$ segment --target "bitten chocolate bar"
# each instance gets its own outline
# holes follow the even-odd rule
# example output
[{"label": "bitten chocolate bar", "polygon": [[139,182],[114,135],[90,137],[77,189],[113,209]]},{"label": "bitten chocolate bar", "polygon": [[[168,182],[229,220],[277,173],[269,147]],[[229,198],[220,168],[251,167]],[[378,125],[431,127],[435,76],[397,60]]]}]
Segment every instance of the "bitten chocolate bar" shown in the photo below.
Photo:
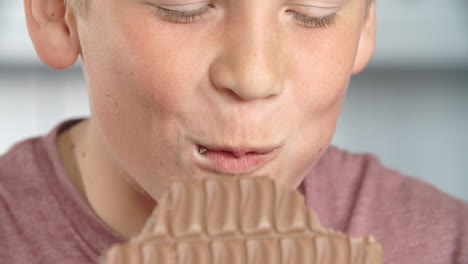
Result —
[{"label": "bitten chocolate bar", "polygon": [[382,248],[373,236],[359,237],[352,237],[340,232],[321,227],[314,211],[306,207],[304,197],[299,192],[286,188],[266,177],[216,177],[200,179],[187,179],[174,182],[162,197],[157,207],[140,234],[125,244],[112,246],[104,255],[105,263],[114,264],[121,263],[172,264],[298,264],[382,264]]}]

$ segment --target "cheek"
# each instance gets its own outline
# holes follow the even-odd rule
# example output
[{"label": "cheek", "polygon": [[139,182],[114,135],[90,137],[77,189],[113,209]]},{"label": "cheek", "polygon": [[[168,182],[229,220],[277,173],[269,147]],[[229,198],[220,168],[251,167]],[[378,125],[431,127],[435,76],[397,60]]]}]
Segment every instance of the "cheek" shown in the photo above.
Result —
[{"label": "cheek", "polygon": [[302,112],[307,112],[309,117],[315,119],[326,115],[327,112],[341,102],[343,96],[345,95],[355,58],[357,47],[357,32],[350,33],[350,28],[340,28],[338,26],[327,31],[306,34],[296,37],[295,43],[306,43],[308,44],[296,45],[294,50],[289,52],[292,56],[289,78],[293,85],[300,88],[296,90],[295,98],[297,98],[298,104],[303,106]]},{"label": "cheek", "polygon": [[[347,29],[336,28],[327,31],[303,32],[290,38],[294,42],[286,45],[289,54],[287,80],[288,84],[286,90],[292,92],[290,105],[294,106],[297,126],[296,134],[291,137],[294,138],[291,154],[295,163],[296,172],[287,179],[292,187],[300,183],[304,175],[326,150],[332,139],[343,101],[345,97],[357,47],[357,38],[358,32],[351,32]],[[344,31],[348,30],[347,35]]]},{"label": "cheek", "polygon": [[348,87],[350,75],[354,61],[353,50],[353,42],[349,42],[349,50],[345,52],[341,52],[341,45],[330,43],[328,41],[308,46],[303,46],[299,49],[293,52],[294,66],[290,67],[291,70],[288,75],[288,81],[293,92],[294,104],[302,119],[299,123],[307,127],[314,124],[317,128],[319,124],[330,123],[331,125],[337,116]]},{"label": "cheek", "polygon": [[[152,32],[143,30],[144,26],[138,23],[130,25],[120,24],[116,21],[108,21],[104,23],[94,23],[100,26],[94,29],[93,36],[99,36],[99,41],[95,41],[91,38],[83,37],[87,50],[83,50],[85,68],[88,82],[89,94],[92,116],[99,128],[108,150],[114,157],[126,170],[134,172],[135,176],[154,174],[156,163],[165,166],[178,161],[170,154],[176,151],[178,143],[176,139],[181,136],[177,117],[182,115],[183,103],[191,92],[181,84],[191,79],[188,51],[182,53],[173,51],[173,47],[164,35],[156,35]],[[179,77],[183,76],[188,80],[184,80]],[[190,74],[180,74],[186,71]],[[133,21],[126,19],[121,19],[125,21]]]},{"label": "cheek", "polygon": [[183,103],[190,96],[191,90],[184,84],[193,83],[194,76],[191,69],[195,67],[192,62],[196,60],[190,57],[197,53],[189,49],[191,46],[184,49],[177,47],[177,43],[187,43],[179,40],[170,40],[175,38],[174,34],[168,34],[167,26],[155,29],[154,25],[150,26],[151,22],[151,17],[143,19],[136,19],[126,14],[109,16],[109,21],[102,23],[99,29],[99,46],[94,46],[86,66],[89,73],[97,76],[89,76],[93,83],[89,83],[93,114],[105,115],[110,114],[127,119],[134,123],[139,120],[143,123],[151,118],[163,118],[167,115],[173,114],[183,108]]}]

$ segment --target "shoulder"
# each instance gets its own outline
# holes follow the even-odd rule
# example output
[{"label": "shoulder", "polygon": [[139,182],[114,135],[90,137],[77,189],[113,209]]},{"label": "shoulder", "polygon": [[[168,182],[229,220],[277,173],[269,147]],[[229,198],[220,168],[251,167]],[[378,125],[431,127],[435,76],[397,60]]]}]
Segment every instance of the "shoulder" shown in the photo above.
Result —
[{"label": "shoulder", "polygon": [[39,142],[39,138],[30,138],[15,144],[4,154],[0,158],[0,184],[5,185],[13,182],[10,181],[15,181],[20,180],[20,176],[37,170],[36,153],[37,146]]},{"label": "shoulder", "polygon": [[[378,157],[373,154],[367,153],[353,153],[331,145],[327,151],[313,169],[316,174],[326,174],[334,180],[338,180],[347,183],[358,183],[360,188],[372,187],[373,191],[365,189],[364,195],[375,198],[382,197],[379,199],[394,197],[392,200],[403,202],[407,205],[411,205],[411,202],[417,202],[430,200],[437,203],[452,204],[467,204],[450,196],[442,192],[436,187],[416,178],[405,175],[398,171],[387,167],[382,164]],[[349,189],[349,185],[340,187]]]},{"label": "shoulder", "polygon": [[[431,210],[437,208],[438,211],[461,206],[464,211],[468,208],[466,203],[443,192],[435,186],[410,176],[405,175],[398,171],[384,166],[379,159],[375,155],[367,153],[354,153],[331,146],[324,156],[321,164],[318,164],[318,171],[329,172],[336,179],[344,181],[353,182],[359,184],[356,194],[362,196],[361,199],[368,199],[379,203],[381,206],[387,204],[399,204],[403,208],[408,208],[412,211],[418,211],[430,208]],[[443,207],[437,207],[438,204]]]},{"label": "shoulder", "polygon": [[27,139],[17,143],[10,148],[7,152],[0,157],[0,186],[12,181],[17,183],[23,180],[25,185],[32,184],[43,176],[54,174],[56,165],[61,162],[58,155],[57,144],[58,136],[59,132],[81,121],[81,119],[63,121],[53,128],[46,134],[42,136]]},{"label": "shoulder", "polygon": [[[364,153],[359,154],[350,152],[331,146],[313,169],[309,181],[317,185],[326,184],[334,194],[323,194],[326,198],[321,200],[333,205],[335,210],[341,210],[341,213],[331,212],[326,208],[321,208],[326,221],[352,234],[359,235],[366,233],[374,233],[383,244],[388,263],[409,263],[409,259],[417,263],[468,263],[468,207],[467,203],[447,195],[434,186],[417,179],[404,175],[395,170],[385,167],[375,155]],[[333,220],[337,215],[340,221]],[[319,177],[324,179],[310,179]],[[308,189],[319,191],[315,188]]]},{"label": "shoulder", "polygon": [[44,195],[43,188],[48,185],[44,175],[50,175],[50,162],[46,151],[42,142],[43,138],[31,138],[18,143],[11,147],[4,155],[0,156],[0,206],[6,206],[12,208],[19,209],[29,207],[29,203],[39,201],[38,199]]},{"label": "shoulder", "polygon": [[38,183],[41,179],[36,159],[36,155],[39,139],[33,138],[18,143],[11,147],[4,155],[0,156],[0,237],[5,237],[0,242],[0,258],[9,262],[14,262],[15,257],[14,250],[28,251],[32,250],[29,246],[24,237],[25,234],[29,234],[26,227],[31,224],[31,219],[37,220],[34,205],[36,200],[39,200],[40,189],[38,187]]}]

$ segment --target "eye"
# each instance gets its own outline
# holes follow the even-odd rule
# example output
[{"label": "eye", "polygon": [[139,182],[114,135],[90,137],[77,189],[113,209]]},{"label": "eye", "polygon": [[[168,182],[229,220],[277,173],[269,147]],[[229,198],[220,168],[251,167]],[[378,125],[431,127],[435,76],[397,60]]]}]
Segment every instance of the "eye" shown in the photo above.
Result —
[{"label": "eye", "polygon": [[[164,5],[154,6],[154,13],[158,16],[165,20],[171,21],[179,23],[190,23],[195,22],[201,20],[205,17],[211,12],[214,7],[214,4],[198,3],[193,4],[181,5]],[[320,28],[324,29],[336,23],[337,14],[335,13],[326,16],[320,17],[314,17],[302,14],[296,11],[290,10],[285,11],[292,14],[295,20],[304,26],[311,28]]]},{"label": "eye", "polygon": [[154,6],[154,10],[155,14],[164,19],[170,21],[181,23],[189,23],[197,21],[202,19],[210,13],[215,6],[212,4],[204,4],[200,7],[195,9],[189,9],[192,5],[192,8],[196,7],[196,5],[200,6],[200,3],[194,4],[179,6]]},{"label": "eye", "polygon": [[324,29],[335,24],[337,16],[337,14],[335,13],[322,17],[313,17],[302,14],[292,10],[288,10],[287,13],[291,13],[296,20],[301,24],[304,26],[312,28],[319,28]]}]

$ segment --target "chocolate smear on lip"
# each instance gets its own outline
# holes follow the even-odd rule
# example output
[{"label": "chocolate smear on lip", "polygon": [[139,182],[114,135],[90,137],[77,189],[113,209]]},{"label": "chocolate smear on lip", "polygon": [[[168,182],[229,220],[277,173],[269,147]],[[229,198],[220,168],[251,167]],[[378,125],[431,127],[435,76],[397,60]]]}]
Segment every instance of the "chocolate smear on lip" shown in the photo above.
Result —
[{"label": "chocolate smear on lip", "polygon": [[208,149],[202,146],[199,146],[199,153],[203,155],[204,154],[208,151]]}]

